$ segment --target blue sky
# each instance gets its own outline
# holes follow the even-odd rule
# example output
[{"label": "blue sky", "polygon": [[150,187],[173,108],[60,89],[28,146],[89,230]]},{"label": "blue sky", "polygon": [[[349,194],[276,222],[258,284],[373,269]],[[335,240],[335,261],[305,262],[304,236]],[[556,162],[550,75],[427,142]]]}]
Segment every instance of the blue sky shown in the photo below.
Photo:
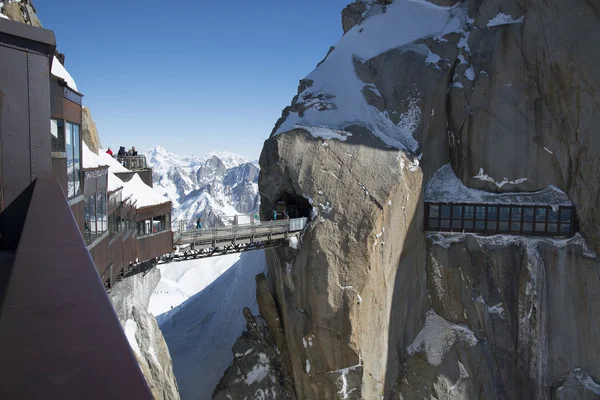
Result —
[{"label": "blue sky", "polygon": [[232,151],[252,159],[257,158],[276,121],[297,91],[298,81],[310,72],[342,35],[341,9],[352,0],[273,0],[251,1],[244,0],[214,1],[109,1],[56,0],[35,2],[35,6],[44,27],[55,31],[59,51],[66,54],[66,66],[84,95],[84,104],[89,107],[99,130],[103,147],[136,146],[140,151],[159,144],[172,151],[199,155],[212,151]]}]

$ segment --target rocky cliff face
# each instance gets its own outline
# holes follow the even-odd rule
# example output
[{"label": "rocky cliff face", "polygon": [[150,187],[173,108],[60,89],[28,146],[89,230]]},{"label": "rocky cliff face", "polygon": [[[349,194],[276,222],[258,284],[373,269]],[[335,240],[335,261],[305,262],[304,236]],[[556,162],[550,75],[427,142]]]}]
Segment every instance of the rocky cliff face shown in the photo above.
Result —
[{"label": "rocky cliff face", "polygon": [[92,117],[91,112],[88,107],[82,107],[82,139],[86,144],[91,151],[97,153],[101,146],[97,128],[95,123]]},{"label": "rocky cliff face", "polygon": [[[345,34],[314,71],[300,82],[298,93],[278,121],[261,154],[259,186],[263,213],[271,210],[278,200],[295,205],[301,214],[313,218],[298,248],[267,251],[270,290],[276,302],[268,313],[276,313],[278,322],[268,324],[271,332],[283,331],[282,351],[290,358],[284,365],[298,399],[371,398],[421,399],[426,398],[594,398],[600,395],[598,362],[599,266],[594,253],[600,251],[599,216],[600,197],[595,187],[600,170],[598,126],[599,55],[583,37],[599,40],[600,4],[594,1],[538,0],[500,1],[396,1],[352,3],[342,15]],[[423,187],[448,162],[465,186],[495,192],[540,190],[554,184],[568,194],[577,209],[582,237],[561,241],[518,238],[486,238],[469,235],[447,238],[427,237],[423,229]]]},{"label": "rocky cliff face", "polygon": [[[482,237],[471,235],[433,235],[428,236],[427,285],[432,304],[425,325],[410,347],[395,389],[400,398],[418,398],[459,399],[484,397],[488,399],[555,399],[568,385],[574,399],[586,398],[572,393],[588,391],[598,398],[600,391],[590,376],[600,377],[600,348],[597,334],[600,330],[600,308],[597,304],[600,262],[580,236],[562,240],[504,236]],[[586,389],[586,375],[589,385]]]},{"label": "rocky cliff face", "polygon": [[114,286],[109,294],[111,300],[128,339],[155,399],[176,400],[180,399],[177,383],[175,378],[170,354],[167,345],[155,319],[147,310],[151,295],[160,280],[160,272],[158,268],[153,268],[146,274],[139,274],[125,279]]}]

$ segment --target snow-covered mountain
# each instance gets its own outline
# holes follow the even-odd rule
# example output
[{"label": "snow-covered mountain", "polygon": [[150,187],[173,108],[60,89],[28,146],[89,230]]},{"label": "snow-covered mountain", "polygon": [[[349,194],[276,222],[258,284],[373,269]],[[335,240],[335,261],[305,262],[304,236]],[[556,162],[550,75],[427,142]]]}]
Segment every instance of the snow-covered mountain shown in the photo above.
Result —
[{"label": "snow-covered mountain", "polygon": [[228,224],[231,217],[238,214],[253,213],[258,211],[260,200],[258,193],[258,180],[259,170],[256,161],[252,162],[239,155],[228,152],[214,152],[201,156],[190,156],[173,153],[160,146],[156,146],[145,153],[149,167],[153,167],[153,175],[154,187],[173,202],[173,221],[195,221],[199,216],[205,226],[215,226]]}]

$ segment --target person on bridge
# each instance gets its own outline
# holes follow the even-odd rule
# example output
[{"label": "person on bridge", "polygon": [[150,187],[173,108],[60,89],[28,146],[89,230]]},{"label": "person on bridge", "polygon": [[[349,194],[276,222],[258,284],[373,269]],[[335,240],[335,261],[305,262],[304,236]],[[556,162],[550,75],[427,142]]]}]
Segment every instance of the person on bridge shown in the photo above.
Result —
[{"label": "person on bridge", "polygon": [[120,148],[118,152],[118,156],[121,157],[123,157],[127,155],[126,151],[124,146],[120,146]]},{"label": "person on bridge", "polygon": [[196,229],[202,229],[201,219],[199,217],[196,222]]},{"label": "person on bridge", "polygon": [[108,154],[112,157],[113,156],[113,152],[111,148],[109,147],[107,151],[105,152]]},{"label": "person on bridge", "polygon": [[277,218],[277,212],[275,209],[273,212],[273,220],[276,220]]}]

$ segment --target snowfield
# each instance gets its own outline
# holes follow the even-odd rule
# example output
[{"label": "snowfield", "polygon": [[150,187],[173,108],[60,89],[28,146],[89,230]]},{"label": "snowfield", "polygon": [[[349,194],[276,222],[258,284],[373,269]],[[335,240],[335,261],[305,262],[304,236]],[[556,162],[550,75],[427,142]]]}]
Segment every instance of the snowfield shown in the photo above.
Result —
[{"label": "snowfield", "polygon": [[177,379],[182,399],[210,399],[218,382],[233,359],[232,346],[245,328],[245,320],[242,313],[243,307],[249,307],[253,314],[258,314],[256,299],[255,275],[265,271],[266,265],[264,251],[260,250],[246,253],[229,255],[199,260],[190,260],[159,265],[162,277],[151,298],[148,310],[155,315],[170,351],[175,375]]}]

